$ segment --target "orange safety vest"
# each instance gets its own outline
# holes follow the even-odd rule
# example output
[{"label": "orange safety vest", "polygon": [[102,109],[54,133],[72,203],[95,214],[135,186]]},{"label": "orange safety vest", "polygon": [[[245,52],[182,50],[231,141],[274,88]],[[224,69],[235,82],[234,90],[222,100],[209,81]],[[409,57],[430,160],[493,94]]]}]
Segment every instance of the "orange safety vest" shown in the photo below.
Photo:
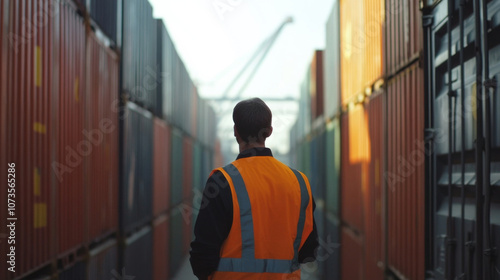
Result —
[{"label": "orange safety vest", "polygon": [[233,221],[231,229],[227,238],[222,245],[220,254],[221,258],[217,269],[208,279],[215,280],[261,279],[270,280],[300,279],[300,268],[298,260],[298,252],[312,231],[313,227],[313,215],[311,190],[307,177],[300,172],[288,167],[271,156],[258,156],[239,159],[224,167],[213,170],[212,174],[216,171],[222,172],[229,184],[232,193],[233,209]]}]

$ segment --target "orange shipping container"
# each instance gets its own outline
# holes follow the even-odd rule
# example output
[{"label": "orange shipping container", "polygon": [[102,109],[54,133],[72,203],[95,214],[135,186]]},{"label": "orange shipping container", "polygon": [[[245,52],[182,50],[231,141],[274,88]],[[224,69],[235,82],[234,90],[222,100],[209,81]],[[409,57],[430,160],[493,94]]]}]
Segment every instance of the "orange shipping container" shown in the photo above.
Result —
[{"label": "orange shipping container", "polygon": [[366,88],[382,77],[383,45],[382,27],[384,20],[384,0],[340,0],[340,31],[341,53],[341,104],[345,105]]}]

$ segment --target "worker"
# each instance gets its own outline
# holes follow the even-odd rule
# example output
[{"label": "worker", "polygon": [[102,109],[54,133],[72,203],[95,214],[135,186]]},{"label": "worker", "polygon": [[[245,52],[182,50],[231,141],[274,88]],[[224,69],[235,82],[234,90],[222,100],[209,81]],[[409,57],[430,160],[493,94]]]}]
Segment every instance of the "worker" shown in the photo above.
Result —
[{"label": "worker", "polygon": [[201,280],[238,279],[264,279],[269,280],[300,279],[300,263],[314,261],[318,240],[313,214],[315,206],[308,180],[304,174],[289,167],[274,158],[270,149],[265,147],[265,141],[272,133],[272,112],[259,97],[238,102],[233,111],[234,132],[240,153],[235,161],[224,167],[213,170],[206,182],[203,199],[194,229],[195,240],[191,243],[190,260],[194,274]]}]

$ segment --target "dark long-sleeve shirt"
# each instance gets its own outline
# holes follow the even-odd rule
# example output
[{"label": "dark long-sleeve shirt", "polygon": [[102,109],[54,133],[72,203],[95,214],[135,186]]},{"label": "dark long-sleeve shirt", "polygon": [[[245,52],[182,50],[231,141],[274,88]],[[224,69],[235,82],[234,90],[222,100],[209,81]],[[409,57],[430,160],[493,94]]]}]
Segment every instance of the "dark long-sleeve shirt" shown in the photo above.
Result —
[{"label": "dark long-sleeve shirt", "polygon": [[[228,182],[223,174],[217,171],[207,180],[205,187],[198,217],[194,228],[195,240],[191,243],[190,260],[194,274],[201,280],[205,279],[216,270],[220,259],[220,250],[223,243],[228,236],[232,225],[233,213],[233,205],[231,191]],[[318,245],[316,225],[313,219],[313,230],[303,245],[299,252],[299,262],[304,263],[315,259],[314,252]],[[255,156],[272,156],[271,150],[267,148],[254,148],[244,151],[238,155],[237,159]],[[315,203],[313,198],[313,212],[315,208]]]}]

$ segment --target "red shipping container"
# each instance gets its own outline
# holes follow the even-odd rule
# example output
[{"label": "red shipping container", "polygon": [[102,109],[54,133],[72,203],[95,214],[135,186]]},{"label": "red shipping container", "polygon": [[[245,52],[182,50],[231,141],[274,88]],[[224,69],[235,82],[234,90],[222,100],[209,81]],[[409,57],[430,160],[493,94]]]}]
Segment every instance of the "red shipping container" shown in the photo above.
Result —
[{"label": "red shipping container", "polygon": [[153,238],[153,270],[154,280],[161,280],[168,279],[169,271],[169,233],[168,226],[169,222],[168,217],[166,214],[159,217],[154,221]]},{"label": "red shipping container", "polygon": [[[55,201],[52,196],[53,191],[51,163],[55,160],[51,152],[56,139],[54,127],[55,109],[58,105],[52,95],[53,89],[52,78],[54,66],[53,49],[55,45],[52,38],[54,21],[58,8],[54,1],[9,1],[9,29],[2,28],[3,32],[8,32],[9,44],[5,58],[8,59],[7,78],[7,91],[2,93],[2,104],[6,100],[6,112],[1,113],[7,115],[6,139],[6,161],[15,163],[16,181],[15,212],[10,216],[18,219],[15,223],[15,248],[16,262],[15,273],[11,273],[5,268],[0,273],[0,279],[11,279],[47,264],[51,256],[56,254],[56,242],[52,224],[56,221],[51,208]],[[6,264],[6,253],[1,253],[0,258],[1,263]],[[6,248],[7,242],[0,242],[2,252],[7,252]],[[5,52],[4,40],[2,40],[2,54]],[[4,77],[2,75],[2,86],[5,90]],[[0,202],[2,206],[7,206],[5,201]],[[2,26],[6,21],[2,16]],[[2,207],[2,213],[8,209]],[[2,59],[3,68],[6,64]]]},{"label": "red shipping container", "polygon": [[153,213],[155,217],[166,211],[169,207],[170,195],[170,149],[171,145],[170,134],[170,128],[164,121],[158,118],[155,118],[154,123],[154,163],[153,178],[154,182],[153,199]]},{"label": "red shipping container", "polygon": [[324,85],[323,81],[324,77],[323,72],[323,51],[316,50],[310,66],[310,87],[309,91],[311,100],[311,117],[312,121],[323,114],[324,104]]},{"label": "red shipping container", "polygon": [[362,238],[354,232],[348,228],[342,226],[341,235],[341,279],[346,280],[362,280],[367,279],[363,268],[364,264],[363,251],[363,242]]},{"label": "red shipping container", "polygon": [[366,111],[362,105],[358,105],[341,117],[341,145],[342,149],[341,158],[342,173],[341,180],[341,220],[360,233],[364,231],[363,219],[364,207],[363,192],[367,187],[368,173],[369,149],[369,145],[367,140],[369,137]]},{"label": "red shipping container", "polygon": [[363,191],[364,197],[364,210],[365,259],[366,275],[370,275],[370,279],[376,280],[379,279],[384,279],[384,273],[383,264],[385,261],[384,246],[385,248],[384,219],[384,211],[383,207],[384,203],[382,186],[383,170],[385,154],[384,153],[384,138],[385,134],[384,123],[384,111],[385,95],[382,90],[374,95],[366,106],[368,117],[369,134],[370,156],[370,160],[368,170],[368,178],[367,189]]},{"label": "red shipping container", "polygon": [[418,66],[418,62],[390,81],[387,86],[388,126],[388,169],[384,176],[387,184],[388,240],[388,267],[399,275],[409,279],[423,279],[425,270],[424,265],[424,212],[425,203],[424,190],[424,164],[425,158],[424,135],[424,104],[423,71]]},{"label": "red shipping container", "polygon": [[400,70],[419,57],[420,53],[423,48],[423,37],[421,20],[422,16],[419,8],[421,1],[415,0],[386,0],[386,19],[384,36],[385,38],[385,65],[384,70],[387,77],[394,75]]},{"label": "red shipping container", "polygon": [[118,226],[118,99],[119,61],[117,55],[99,41],[94,34],[90,33],[87,38],[87,56],[87,77],[86,86],[87,90],[86,101],[87,106],[86,125],[87,131],[91,131],[98,136],[91,153],[86,159],[86,174],[85,178],[87,195],[87,219],[88,237],[89,241],[95,241],[116,231]]},{"label": "red shipping container", "polygon": [[[54,108],[57,113],[57,124],[54,128],[54,132],[57,138],[55,144],[57,159],[52,165],[56,181],[57,206],[56,206],[58,255],[74,252],[84,242],[84,175],[84,159],[93,152],[92,139],[86,139],[87,132],[84,130],[85,82],[85,28],[80,17],[76,14],[76,8],[69,3],[64,4],[60,3],[58,15],[55,19],[59,28],[56,42],[58,50],[55,54],[54,60],[59,63],[58,71],[54,71],[54,79],[57,83],[56,87],[58,106]],[[36,170],[34,174],[36,183],[36,176],[40,171]]]},{"label": "red shipping container", "polygon": [[194,148],[192,140],[189,136],[185,135],[183,141],[183,200],[181,212],[183,217],[183,253],[187,253],[189,251],[192,233],[192,209],[193,179],[193,150]]}]

